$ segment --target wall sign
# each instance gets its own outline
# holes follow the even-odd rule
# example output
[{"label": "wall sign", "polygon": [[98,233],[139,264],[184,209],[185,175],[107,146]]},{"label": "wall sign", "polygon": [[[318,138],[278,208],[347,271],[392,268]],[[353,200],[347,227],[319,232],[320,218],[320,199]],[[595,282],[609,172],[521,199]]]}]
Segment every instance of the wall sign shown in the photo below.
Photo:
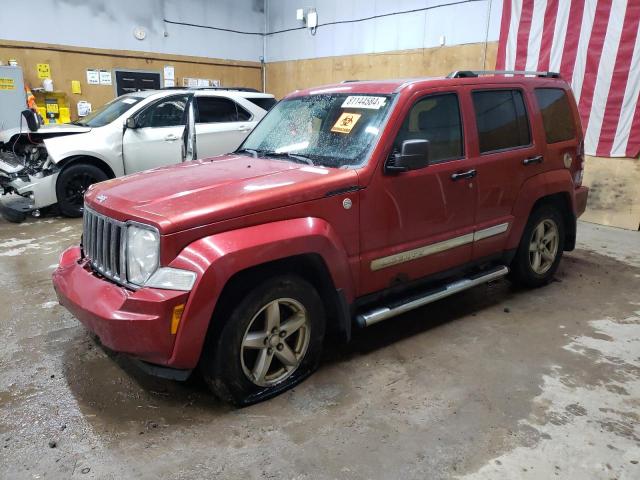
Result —
[{"label": "wall sign", "polygon": [[94,69],[87,69],[86,74],[87,79],[87,83],[90,85],[96,85],[100,84],[100,74],[98,70]]},{"label": "wall sign", "polygon": [[38,78],[41,79],[51,78],[50,65],[48,64],[43,63],[39,63],[38,65],[37,63],[37,70]]},{"label": "wall sign", "polygon": [[111,72],[106,70],[100,70],[99,73],[99,83],[102,85],[112,85],[112,79]]}]

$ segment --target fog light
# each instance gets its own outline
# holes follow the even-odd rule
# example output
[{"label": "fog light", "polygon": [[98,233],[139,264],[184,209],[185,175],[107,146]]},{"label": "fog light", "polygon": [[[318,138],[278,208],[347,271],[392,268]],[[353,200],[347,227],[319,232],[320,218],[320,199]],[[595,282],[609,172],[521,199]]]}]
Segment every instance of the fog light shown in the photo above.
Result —
[{"label": "fog light", "polygon": [[176,335],[180,321],[185,308],[185,304],[181,304],[174,307],[171,319],[171,335]]}]

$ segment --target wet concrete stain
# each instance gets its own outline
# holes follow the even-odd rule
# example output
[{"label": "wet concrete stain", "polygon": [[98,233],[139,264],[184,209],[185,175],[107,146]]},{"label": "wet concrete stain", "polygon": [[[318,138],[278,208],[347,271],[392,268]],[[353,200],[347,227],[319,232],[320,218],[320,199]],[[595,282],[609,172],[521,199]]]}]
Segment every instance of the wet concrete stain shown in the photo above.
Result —
[{"label": "wet concrete stain", "polygon": [[506,281],[495,282],[357,333],[350,346],[329,345],[319,371],[300,386],[266,403],[236,410],[215,400],[196,377],[184,384],[152,378],[138,371],[129,359],[104,349],[69,313],[55,304],[49,277],[60,251],[79,238],[80,221],[48,218],[21,225],[0,224],[0,253],[14,247],[1,245],[14,239],[37,239],[38,247],[16,256],[0,256],[0,286],[8,300],[0,312],[5,339],[0,350],[0,478],[241,478],[352,479],[383,478],[584,478],[585,467],[589,478],[639,478],[638,432],[640,363],[638,325],[640,268],[582,249],[565,256],[555,283],[534,291],[516,290]]}]

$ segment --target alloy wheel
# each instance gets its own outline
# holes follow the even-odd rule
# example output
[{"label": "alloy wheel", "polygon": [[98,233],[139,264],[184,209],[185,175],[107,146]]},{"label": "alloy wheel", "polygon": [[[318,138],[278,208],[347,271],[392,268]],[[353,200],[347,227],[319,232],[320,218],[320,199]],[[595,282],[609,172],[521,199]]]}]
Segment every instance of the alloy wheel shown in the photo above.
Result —
[{"label": "alloy wheel", "polygon": [[279,298],[264,305],[252,318],[243,337],[240,354],[243,371],[247,378],[256,385],[263,387],[274,385],[281,382],[293,374],[298,368],[303,360],[309,345],[310,335],[310,321],[306,310],[300,302],[290,298]]},{"label": "alloy wheel", "polygon": [[532,270],[539,275],[544,275],[552,266],[557,256],[559,243],[559,232],[557,224],[552,220],[547,218],[543,220],[534,228],[529,247],[529,259]]}]

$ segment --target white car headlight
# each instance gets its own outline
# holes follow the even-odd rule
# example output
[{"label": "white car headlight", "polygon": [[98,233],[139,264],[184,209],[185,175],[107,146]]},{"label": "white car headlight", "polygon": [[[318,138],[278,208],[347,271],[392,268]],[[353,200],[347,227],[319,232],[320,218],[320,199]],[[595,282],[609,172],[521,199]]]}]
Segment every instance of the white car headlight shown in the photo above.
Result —
[{"label": "white car headlight", "polygon": [[158,268],[159,260],[159,246],[160,242],[158,230],[138,224],[129,224],[127,228],[127,241],[126,245],[127,257],[127,279],[131,283],[142,287],[145,283]]}]

